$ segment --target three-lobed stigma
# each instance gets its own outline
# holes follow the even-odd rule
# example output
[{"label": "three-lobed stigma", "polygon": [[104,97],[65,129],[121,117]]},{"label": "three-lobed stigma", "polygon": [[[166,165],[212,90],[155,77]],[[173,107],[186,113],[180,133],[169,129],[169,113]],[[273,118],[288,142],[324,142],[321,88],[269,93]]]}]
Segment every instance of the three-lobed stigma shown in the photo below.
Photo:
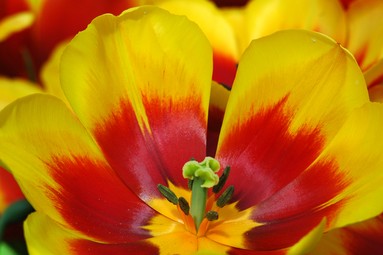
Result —
[{"label": "three-lobed stigma", "polygon": [[[213,221],[218,219],[219,215],[217,211],[210,210],[206,212],[206,207],[208,195],[208,189],[212,188],[213,193],[217,194],[222,190],[228,178],[230,171],[230,167],[226,167],[220,177],[216,174],[221,169],[219,162],[215,159],[211,157],[206,157],[203,161],[199,162],[193,159],[185,163],[182,169],[184,178],[188,179],[188,186],[192,193],[191,196],[191,204],[189,205],[188,201],[183,197],[177,197],[175,193],[165,186],[161,184],[157,186],[160,193],[170,202],[178,206],[181,211],[187,216],[190,214],[193,219],[196,233],[197,234],[203,220]],[[216,205],[221,208],[228,204],[234,192],[234,186],[229,186],[219,197],[216,201]]]}]

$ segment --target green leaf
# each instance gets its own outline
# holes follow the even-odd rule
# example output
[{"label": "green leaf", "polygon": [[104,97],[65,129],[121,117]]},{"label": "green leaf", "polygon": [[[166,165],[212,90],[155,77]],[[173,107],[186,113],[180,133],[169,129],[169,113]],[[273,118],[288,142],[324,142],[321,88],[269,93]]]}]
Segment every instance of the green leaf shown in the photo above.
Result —
[{"label": "green leaf", "polygon": [[0,242],[0,254],[3,255],[19,255],[14,249],[5,242]]},{"label": "green leaf", "polygon": [[15,202],[10,205],[4,212],[1,216],[0,219],[0,243],[2,240],[2,238],[7,225],[14,223],[16,223],[24,220],[30,213],[34,211],[33,207],[31,205],[27,200],[23,199]]}]

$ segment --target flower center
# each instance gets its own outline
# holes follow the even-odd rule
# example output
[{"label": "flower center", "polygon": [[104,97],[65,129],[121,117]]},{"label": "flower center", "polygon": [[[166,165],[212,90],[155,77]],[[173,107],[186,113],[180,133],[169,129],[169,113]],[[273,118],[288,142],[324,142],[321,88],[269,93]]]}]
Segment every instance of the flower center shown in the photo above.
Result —
[{"label": "flower center", "polygon": [[[217,211],[210,210],[206,212],[207,204],[211,203],[208,198],[208,190],[212,188],[213,193],[217,194],[221,191],[226,182],[230,171],[230,167],[226,167],[220,177],[216,174],[220,169],[220,165],[218,161],[211,157],[206,157],[202,162],[198,162],[195,160],[191,160],[184,165],[182,170],[183,172],[183,177],[189,180],[188,186],[191,191],[191,206],[185,198],[181,197],[178,198],[175,193],[165,186],[158,184],[158,189],[163,196],[170,202],[177,206],[185,216],[191,215],[196,233],[200,231],[201,224],[204,220],[211,221],[217,220],[219,216]],[[234,190],[234,186],[229,186],[219,197],[216,201],[216,205],[220,208],[224,207],[229,201],[233,194]],[[187,229],[191,228],[187,221],[187,217],[183,217]]]}]

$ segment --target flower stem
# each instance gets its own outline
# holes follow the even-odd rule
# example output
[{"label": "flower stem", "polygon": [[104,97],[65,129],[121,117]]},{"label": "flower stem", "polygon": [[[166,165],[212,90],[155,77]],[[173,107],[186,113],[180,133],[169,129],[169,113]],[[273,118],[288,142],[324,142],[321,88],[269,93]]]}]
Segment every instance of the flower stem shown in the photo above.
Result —
[{"label": "flower stem", "polygon": [[194,179],[192,187],[192,194],[191,203],[190,214],[191,214],[194,221],[196,228],[197,233],[199,228],[199,227],[205,215],[206,204],[207,196],[207,188],[201,187],[201,185],[206,181],[198,177]]}]

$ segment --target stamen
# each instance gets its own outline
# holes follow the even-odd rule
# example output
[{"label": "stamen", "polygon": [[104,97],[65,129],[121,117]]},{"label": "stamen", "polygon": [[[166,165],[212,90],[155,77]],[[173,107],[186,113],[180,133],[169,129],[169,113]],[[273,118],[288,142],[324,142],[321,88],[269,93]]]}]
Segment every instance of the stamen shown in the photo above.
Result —
[{"label": "stamen", "polygon": [[179,197],[178,200],[179,205],[181,209],[185,215],[189,215],[190,207],[187,201],[184,197]]},{"label": "stamen", "polygon": [[179,202],[177,197],[173,191],[172,191],[167,187],[161,184],[158,184],[157,187],[159,191],[167,200],[175,205],[179,204],[177,203]]},{"label": "stamen", "polygon": [[225,184],[227,180],[230,173],[230,166],[226,166],[220,178],[219,177],[219,181],[218,184],[213,187],[213,192],[215,193],[219,193],[221,191]]},{"label": "stamen", "polygon": [[228,203],[232,196],[234,192],[234,187],[235,186],[231,185],[223,192],[216,202],[216,205],[221,208],[223,207]]},{"label": "stamen", "polygon": [[214,221],[218,219],[219,217],[218,212],[214,211],[208,211],[206,214],[206,219],[209,221]]}]

